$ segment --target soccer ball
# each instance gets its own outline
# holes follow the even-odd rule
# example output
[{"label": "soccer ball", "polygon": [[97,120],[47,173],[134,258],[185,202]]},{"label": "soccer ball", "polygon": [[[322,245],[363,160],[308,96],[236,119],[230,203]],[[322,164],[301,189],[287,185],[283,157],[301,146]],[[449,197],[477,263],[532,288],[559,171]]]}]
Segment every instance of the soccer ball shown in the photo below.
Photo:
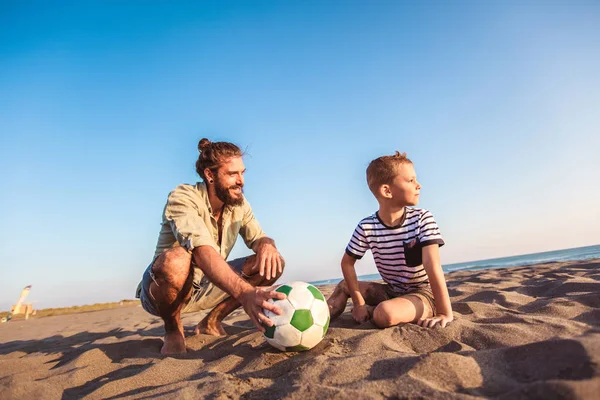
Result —
[{"label": "soccer ball", "polygon": [[321,341],[327,332],[330,320],[329,308],[322,293],[314,286],[304,282],[295,282],[279,286],[276,291],[287,294],[287,298],[283,300],[268,299],[284,312],[278,315],[268,310],[263,310],[265,315],[275,324],[271,327],[265,326],[266,330],[264,335],[268,343],[281,351],[301,351],[311,349]]}]

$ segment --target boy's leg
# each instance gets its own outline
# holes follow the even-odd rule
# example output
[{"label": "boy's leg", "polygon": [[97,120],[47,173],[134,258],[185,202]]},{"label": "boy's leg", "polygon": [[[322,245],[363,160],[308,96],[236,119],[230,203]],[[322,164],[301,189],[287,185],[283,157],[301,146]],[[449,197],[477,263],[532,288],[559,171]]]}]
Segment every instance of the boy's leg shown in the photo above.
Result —
[{"label": "boy's leg", "polygon": [[373,321],[377,327],[384,328],[404,323],[415,322],[422,318],[426,318],[433,315],[433,311],[431,306],[428,301],[424,301],[422,296],[415,294],[409,294],[381,302],[374,310],[373,315]]},{"label": "boy's leg", "polygon": [[180,319],[181,308],[190,300],[193,277],[191,265],[191,256],[183,247],[177,247],[164,252],[156,259],[151,268],[153,280],[148,287],[149,294],[155,310],[164,321],[165,331],[164,343],[161,350],[162,354],[186,353],[183,329]]},{"label": "boy's leg", "polygon": [[[366,304],[370,306],[376,306],[389,298],[386,289],[387,284],[384,284],[372,282],[358,281],[359,290],[364,299]],[[327,301],[329,307],[331,320],[333,320],[344,312],[347,302],[350,297],[350,291],[345,280],[340,281]]]},{"label": "boy's leg", "polygon": [[[203,320],[199,322],[194,333],[199,334],[207,334],[216,336],[227,335],[222,326],[223,319],[240,307],[240,303],[235,299],[230,296],[215,306]],[[259,274],[259,266],[255,265],[256,261],[256,255],[247,257],[242,268],[242,279],[244,279],[253,286],[269,286],[275,283],[281,276],[283,272],[276,271],[275,277],[267,279]],[[283,266],[285,269],[285,262]]]}]

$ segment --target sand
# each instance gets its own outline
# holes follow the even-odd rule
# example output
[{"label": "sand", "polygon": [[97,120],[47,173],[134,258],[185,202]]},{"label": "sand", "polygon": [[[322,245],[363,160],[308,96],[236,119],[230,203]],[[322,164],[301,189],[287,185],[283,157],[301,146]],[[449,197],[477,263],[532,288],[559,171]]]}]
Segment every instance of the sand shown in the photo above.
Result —
[{"label": "sand", "polygon": [[[352,320],[349,306],[339,319],[333,322],[324,340],[311,351],[282,353],[270,347],[251,325],[243,312],[237,311],[224,321],[227,337],[193,336],[193,328],[203,315],[189,314],[184,316],[189,354],[166,358],[159,354],[163,329],[159,319],[147,314],[138,306],[77,314],[19,320],[0,325],[0,398],[54,399],[87,398],[93,399],[152,398],[260,399],[277,398],[301,399],[314,398],[358,399],[401,398],[537,398],[600,399],[600,260],[582,262],[550,263],[527,267],[448,273],[447,280],[456,320],[446,328],[427,329],[411,324],[379,330],[369,322],[359,325]],[[322,291],[328,296],[334,286],[323,286]]]}]

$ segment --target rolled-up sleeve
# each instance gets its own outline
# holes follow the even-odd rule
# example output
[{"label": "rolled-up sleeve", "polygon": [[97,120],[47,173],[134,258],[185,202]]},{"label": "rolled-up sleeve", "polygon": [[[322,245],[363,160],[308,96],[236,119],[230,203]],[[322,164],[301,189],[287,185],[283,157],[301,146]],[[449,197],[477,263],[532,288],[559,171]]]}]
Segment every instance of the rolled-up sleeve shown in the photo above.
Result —
[{"label": "rolled-up sleeve", "polygon": [[197,247],[208,245],[213,247],[218,253],[219,249],[212,236],[204,220],[200,214],[198,205],[194,198],[193,189],[183,185],[178,187],[170,193],[168,199],[164,212],[164,219],[168,222],[175,237],[181,246],[190,251]]},{"label": "rolled-up sleeve", "polygon": [[255,241],[261,238],[267,236],[254,216],[250,204],[246,201],[244,201],[242,223],[240,229],[240,233],[247,247],[251,250]]}]

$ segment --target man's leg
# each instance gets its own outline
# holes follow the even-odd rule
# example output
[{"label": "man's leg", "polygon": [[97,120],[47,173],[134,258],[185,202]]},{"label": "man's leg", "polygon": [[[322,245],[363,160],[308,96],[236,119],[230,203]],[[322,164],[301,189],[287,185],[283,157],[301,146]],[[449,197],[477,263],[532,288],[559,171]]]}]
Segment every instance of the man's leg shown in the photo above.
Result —
[{"label": "man's leg", "polygon": [[[338,317],[344,312],[347,302],[350,297],[350,291],[345,280],[340,281],[327,301],[329,307],[331,321]],[[376,306],[389,298],[385,289],[386,284],[382,284],[373,282],[358,281],[359,290],[365,301],[368,306]],[[368,311],[372,314],[372,308]]]},{"label": "man's leg", "polygon": [[430,305],[419,296],[410,294],[381,302],[374,310],[373,315],[373,322],[380,328],[384,328],[404,323],[415,322],[421,318],[425,318],[434,315]]},{"label": "man's leg", "polygon": [[[207,334],[216,336],[227,335],[222,326],[222,320],[239,307],[240,303],[236,299],[229,297],[217,305],[197,326],[195,330],[196,334]],[[255,265],[256,261],[256,255],[247,257],[242,269],[245,280],[253,286],[269,286],[275,283],[280,277],[282,273],[276,271],[276,276],[269,279],[259,275],[259,266]]]},{"label": "man's leg", "polygon": [[161,354],[173,354],[186,352],[184,333],[180,318],[181,309],[190,300],[193,277],[193,272],[191,266],[191,256],[183,247],[177,247],[166,251],[159,256],[152,265],[152,271],[154,278],[149,287],[149,291],[155,306],[164,322],[165,328],[164,343],[161,350]]}]

